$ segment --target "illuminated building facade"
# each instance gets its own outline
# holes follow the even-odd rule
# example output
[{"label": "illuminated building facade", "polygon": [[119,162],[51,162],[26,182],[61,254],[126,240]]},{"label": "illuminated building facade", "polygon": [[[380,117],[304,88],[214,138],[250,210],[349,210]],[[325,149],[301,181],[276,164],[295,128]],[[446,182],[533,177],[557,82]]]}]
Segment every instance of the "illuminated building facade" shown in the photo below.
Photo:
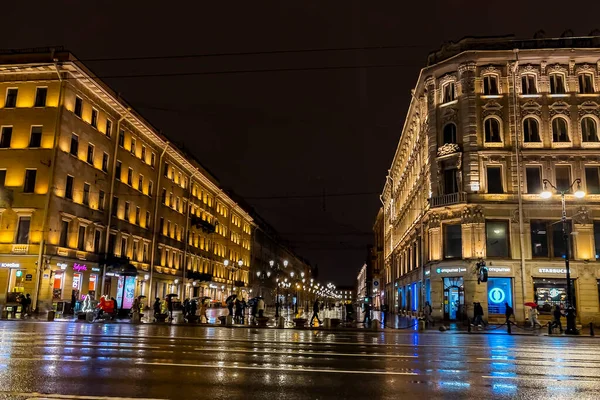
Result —
[{"label": "illuminated building facade", "polygon": [[[465,39],[431,54],[417,81],[399,143],[383,191],[383,248],[386,303],[391,311],[411,313],[421,311],[425,301],[431,302],[435,319],[462,320],[473,316],[473,302],[481,302],[487,317],[501,319],[506,301],[514,308],[518,321],[525,318],[524,302],[536,302],[543,314],[548,314],[551,307],[566,305],[565,244],[562,233],[560,196],[556,193],[549,199],[540,198],[546,180],[563,191],[575,183],[565,197],[570,243],[570,262],[579,323],[586,323],[600,316],[600,140],[598,131],[600,120],[600,37],[564,38],[557,39]],[[479,261],[486,261],[489,279],[478,284],[477,265]],[[588,194],[581,200],[573,192],[580,187]]]},{"label": "illuminated building facade", "polygon": [[173,293],[188,297],[208,296],[219,301],[233,291],[244,291],[248,283],[251,256],[253,219],[219,187],[219,182],[196,161],[171,143],[71,54],[62,50],[40,49],[31,53],[12,51],[0,53],[0,304],[12,303],[18,293],[30,293],[42,310],[62,301],[69,302],[73,296],[109,294],[115,298],[127,308],[133,293],[146,295],[149,300]]}]

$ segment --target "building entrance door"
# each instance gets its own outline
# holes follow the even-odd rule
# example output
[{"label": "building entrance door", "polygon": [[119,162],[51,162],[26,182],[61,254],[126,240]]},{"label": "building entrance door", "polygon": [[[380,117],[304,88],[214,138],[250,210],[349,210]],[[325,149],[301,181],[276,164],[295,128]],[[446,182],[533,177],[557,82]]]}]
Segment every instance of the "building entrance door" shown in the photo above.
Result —
[{"label": "building entrance door", "polygon": [[447,320],[454,321],[462,319],[464,307],[464,287],[463,278],[444,278],[444,319]]}]

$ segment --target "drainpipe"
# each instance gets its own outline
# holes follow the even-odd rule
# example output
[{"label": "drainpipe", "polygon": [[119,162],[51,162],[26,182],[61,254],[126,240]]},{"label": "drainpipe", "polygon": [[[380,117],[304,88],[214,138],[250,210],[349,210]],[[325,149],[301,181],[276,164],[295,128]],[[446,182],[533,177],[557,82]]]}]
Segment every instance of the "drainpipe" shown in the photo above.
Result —
[{"label": "drainpipe", "polygon": [[[518,106],[518,98],[516,90],[517,76],[517,72],[519,60],[518,55],[518,49],[514,49],[515,57],[515,65],[513,71],[513,97],[514,107],[515,129],[515,149],[516,157],[517,179],[518,210],[519,220],[519,239],[520,255],[521,277],[523,299],[522,303],[526,302],[526,281],[524,245],[524,223],[521,181],[521,172],[520,160],[521,156],[520,151],[520,137],[519,132],[520,122],[518,116],[519,107]],[[526,313],[524,305],[523,308],[523,320],[526,320]]]},{"label": "drainpipe", "polygon": [[163,163],[162,161],[165,154],[169,146],[169,142],[165,142],[164,148],[159,158],[157,169],[157,178],[154,213],[153,223],[152,226],[154,227],[151,245],[151,252],[150,275],[148,293],[148,307],[152,307],[152,291],[153,275],[155,258],[156,250],[155,250],[157,231],[157,224],[159,201],[158,193],[159,191],[161,178],[162,176],[161,171]]},{"label": "drainpipe", "polygon": [[41,285],[42,273],[45,268],[44,257],[44,250],[46,242],[45,237],[48,226],[47,220],[48,220],[49,209],[52,192],[54,188],[53,181],[56,168],[56,162],[60,132],[60,124],[62,115],[64,100],[64,87],[65,83],[58,68],[58,59],[53,58],[54,67],[60,83],[57,110],[54,133],[50,172],[48,179],[48,187],[45,202],[42,226],[42,233],[39,248],[37,264],[37,278],[32,303],[36,312],[38,308],[39,293]]},{"label": "drainpipe", "polygon": [[[117,123],[116,129],[115,142],[113,154],[113,159],[111,177],[111,184],[108,201],[109,201],[108,214],[108,220],[106,229],[105,242],[105,258],[109,253],[108,245],[109,247],[110,228],[112,220],[113,209],[113,201],[115,186],[116,165],[118,152],[118,147],[120,130],[121,122],[126,118],[132,108],[128,107],[124,115],[120,117]],[[106,277],[106,270],[107,266],[105,262],[103,267],[102,280],[102,287],[101,292],[104,296],[103,290],[104,292]]]},{"label": "drainpipe", "polygon": [[190,212],[190,203],[192,183],[193,177],[196,175],[193,173],[189,176],[188,187],[187,201],[186,212],[186,227],[184,233],[184,238],[185,244],[184,249],[183,264],[182,285],[183,291],[183,296],[185,300],[187,293],[186,277],[187,267],[187,255],[189,242],[189,238]]}]

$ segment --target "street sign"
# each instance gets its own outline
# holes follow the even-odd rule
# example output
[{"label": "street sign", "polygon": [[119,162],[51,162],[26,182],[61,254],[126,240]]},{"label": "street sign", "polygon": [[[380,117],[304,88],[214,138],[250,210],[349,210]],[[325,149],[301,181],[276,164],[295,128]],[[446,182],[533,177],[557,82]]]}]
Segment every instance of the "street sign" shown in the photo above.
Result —
[{"label": "street sign", "polygon": [[25,279],[25,281],[32,281],[32,276],[33,278],[32,274],[26,274]]}]

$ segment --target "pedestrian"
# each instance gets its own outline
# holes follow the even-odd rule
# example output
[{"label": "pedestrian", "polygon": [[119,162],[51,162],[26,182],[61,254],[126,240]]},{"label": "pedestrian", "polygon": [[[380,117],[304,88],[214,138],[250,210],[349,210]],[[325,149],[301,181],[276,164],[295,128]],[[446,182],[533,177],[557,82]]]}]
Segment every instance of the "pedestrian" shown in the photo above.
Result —
[{"label": "pedestrian", "polygon": [[370,303],[366,302],[368,303],[363,303],[364,317],[362,323],[365,327],[369,325],[371,322],[372,321],[371,316],[371,310]]},{"label": "pedestrian", "polygon": [[31,311],[31,307],[32,299],[31,300],[30,295],[29,292],[23,300],[22,305],[23,309],[22,310],[22,316],[29,316]]},{"label": "pedestrian", "polygon": [[75,314],[75,310],[77,299],[76,292],[74,289],[72,292],[70,304],[72,314]]},{"label": "pedestrian", "polygon": [[430,325],[433,327],[434,326],[434,322],[432,316],[432,308],[429,302],[430,301],[426,301],[423,312],[424,313],[426,328]]},{"label": "pedestrian", "polygon": [[514,311],[512,307],[506,302],[504,303],[505,307],[505,316],[506,320],[505,322],[507,326],[511,323],[510,318],[514,315]]},{"label": "pedestrian", "polygon": [[556,328],[557,326],[560,330],[560,333],[563,333],[561,319],[564,315],[559,305],[556,305],[553,314],[554,319],[552,323],[552,328]]},{"label": "pedestrian", "polygon": [[161,314],[161,305],[160,298],[158,297],[155,298],[155,302],[153,305],[154,316],[156,320],[157,315]]},{"label": "pedestrian", "polygon": [[543,326],[539,323],[538,319],[539,311],[538,313],[537,307],[531,307],[529,311],[529,317],[532,329],[537,327],[541,328]]},{"label": "pedestrian", "polygon": [[258,303],[259,299],[257,298],[256,298],[251,301],[250,311],[251,317],[252,317],[250,322],[253,324],[256,324],[256,319],[258,311]]},{"label": "pedestrian", "polygon": [[348,322],[349,323],[354,321],[353,313],[354,313],[353,305],[351,303],[347,303],[345,306],[346,312],[346,322]]},{"label": "pedestrian", "polygon": [[228,299],[227,304],[228,312],[229,310],[229,315],[233,315],[234,302],[234,298],[236,297],[232,297]]},{"label": "pedestrian", "polygon": [[235,304],[235,317],[234,319],[236,323],[242,323],[243,325],[243,306],[242,301],[241,301],[238,299],[236,299]]},{"label": "pedestrian", "polygon": [[258,318],[263,318],[264,316],[265,308],[266,308],[264,300],[262,297],[259,297],[257,303]]},{"label": "pedestrian", "polygon": [[320,326],[322,323],[319,318],[318,314],[320,309],[320,305],[318,299],[314,301],[313,308],[313,314],[310,321],[310,326],[313,326],[313,322],[315,318],[316,318]]},{"label": "pedestrian", "polygon": [[207,301],[209,300],[204,300],[201,302],[200,313],[200,320],[201,324],[203,322],[202,319],[203,317],[206,321],[206,323],[209,323],[209,320],[207,314]]},{"label": "pedestrian", "polygon": [[190,309],[190,300],[187,298],[186,298],[183,303],[182,313],[183,315],[184,320],[185,318],[189,313]]},{"label": "pedestrian", "polygon": [[472,326],[480,326],[484,324],[483,319],[483,309],[480,304],[481,303],[475,302],[474,305],[474,317],[473,321]]},{"label": "pedestrian", "polygon": [[140,307],[141,303],[139,297],[136,297],[133,302],[132,307],[131,314],[132,312],[131,322],[134,323],[139,323],[140,321]]}]

